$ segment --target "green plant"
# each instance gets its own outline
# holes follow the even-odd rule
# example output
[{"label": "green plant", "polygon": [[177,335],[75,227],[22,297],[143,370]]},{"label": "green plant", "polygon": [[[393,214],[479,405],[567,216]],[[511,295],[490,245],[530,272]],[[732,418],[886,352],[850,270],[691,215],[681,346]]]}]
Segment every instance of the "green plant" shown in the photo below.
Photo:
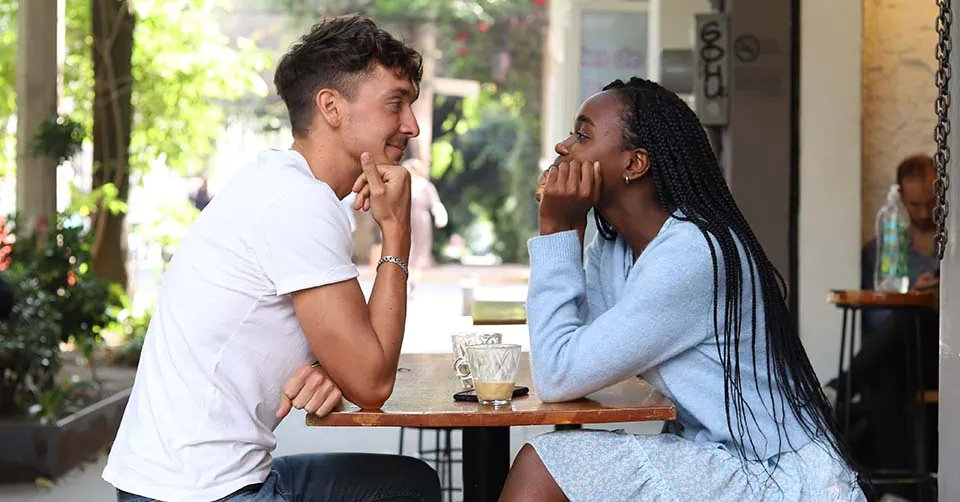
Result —
[{"label": "green plant", "polygon": [[35,277],[30,276],[26,268],[14,263],[6,272],[5,277],[13,290],[15,302],[9,317],[0,323],[0,414],[23,412],[35,396],[33,389],[46,389],[54,387],[54,379],[61,366],[59,348],[61,333],[61,316],[55,307],[55,301],[52,295],[40,287],[40,281]]},{"label": "green plant", "polygon": [[53,226],[40,224],[35,228],[24,228],[15,216],[8,221],[7,230],[14,238],[12,244],[8,243],[8,259],[11,264],[19,267],[26,276],[37,281],[37,287],[52,298],[52,307],[61,314],[59,341],[72,342],[80,349],[91,365],[94,350],[102,343],[101,330],[113,322],[117,313],[124,306],[125,298],[121,288],[95,276],[91,267],[90,245],[93,236],[79,221],[71,221],[61,213]]},{"label": "green plant", "polygon": [[58,165],[70,159],[80,152],[86,135],[84,128],[80,123],[66,116],[54,115],[40,125],[31,140],[30,151],[32,155],[50,157],[56,160]]},{"label": "green plant", "polygon": [[88,391],[96,389],[94,382],[79,380],[54,385],[43,389],[35,387],[31,388],[35,402],[28,409],[29,416],[36,418],[45,423],[55,421],[78,410],[82,407],[81,401],[83,391]]}]

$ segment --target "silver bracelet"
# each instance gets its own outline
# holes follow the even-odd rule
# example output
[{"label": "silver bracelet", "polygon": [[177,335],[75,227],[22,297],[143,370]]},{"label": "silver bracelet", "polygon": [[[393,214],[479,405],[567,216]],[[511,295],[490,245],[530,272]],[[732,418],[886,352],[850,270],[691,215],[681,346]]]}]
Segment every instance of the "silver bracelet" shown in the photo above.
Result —
[{"label": "silver bracelet", "polygon": [[408,278],[409,276],[409,272],[408,267],[404,261],[396,257],[388,255],[385,255],[380,258],[377,265],[377,271],[383,263],[392,263],[400,267]]}]

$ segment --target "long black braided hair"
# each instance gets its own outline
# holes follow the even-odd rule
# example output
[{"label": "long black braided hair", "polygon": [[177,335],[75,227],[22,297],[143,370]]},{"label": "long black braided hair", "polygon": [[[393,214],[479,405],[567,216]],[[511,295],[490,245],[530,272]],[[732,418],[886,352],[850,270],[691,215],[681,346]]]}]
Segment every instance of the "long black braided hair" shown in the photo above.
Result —
[{"label": "long black braided hair", "polygon": [[[758,377],[753,384],[758,394],[766,393],[772,405],[771,415],[777,423],[780,446],[784,443],[781,427],[788,408],[811,437],[823,436],[850,467],[856,466],[840,438],[839,429],[788,311],[785,280],[769,260],[735,202],[704,130],[693,110],[675,94],[653,82],[635,77],[626,82],[616,80],[602,89],[617,93],[622,105],[623,150],[643,148],[647,151],[657,200],[667,212],[697,225],[706,239],[712,254],[714,273],[714,323],[718,354],[724,367],[724,395],[728,429],[732,437],[739,437],[737,448],[742,459],[746,458],[745,443],[756,448],[748,426],[750,421],[756,424],[754,412],[744,398],[740,367],[742,318],[741,302],[745,286],[753,292],[752,314],[749,320],[752,336],[753,371],[757,373],[756,342],[758,336],[765,336],[766,347],[765,370],[770,376],[766,390],[761,390]],[[594,213],[600,235],[609,241],[617,238],[615,230],[596,209]],[[757,299],[763,302],[765,333],[757,333]],[[749,284],[744,284],[743,266],[737,241],[741,243],[747,259]],[[725,291],[724,322],[720,321],[720,291]],[[718,246],[724,269],[721,274],[717,251]]]}]

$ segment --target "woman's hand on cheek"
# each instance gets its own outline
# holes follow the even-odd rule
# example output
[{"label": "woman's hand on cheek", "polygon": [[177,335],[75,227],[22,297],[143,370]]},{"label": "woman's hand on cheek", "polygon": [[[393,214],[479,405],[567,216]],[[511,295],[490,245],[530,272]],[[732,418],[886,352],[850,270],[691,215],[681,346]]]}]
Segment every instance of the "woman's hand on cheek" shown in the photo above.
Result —
[{"label": "woman's hand on cheek", "polygon": [[586,216],[589,211],[599,200],[602,183],[600,175],[600,167],[598,162],[584,163],[575,160],[568,163],[564,162],[545,171],[541,178],[543,182],[542,195],[540,199],[540,234],[545,235],[574,229],[581,230],[586,226]]}]

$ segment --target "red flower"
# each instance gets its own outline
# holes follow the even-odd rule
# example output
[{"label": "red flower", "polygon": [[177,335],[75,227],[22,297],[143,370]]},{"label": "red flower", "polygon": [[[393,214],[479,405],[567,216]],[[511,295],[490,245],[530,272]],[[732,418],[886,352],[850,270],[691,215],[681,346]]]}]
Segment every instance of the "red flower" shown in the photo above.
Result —
[{"label": "red flower", "polygon": [[73,271],[68,271],[67,278],[67,282],[69,286],[74,286],[76,283],[76,279],[74,274]]},{"label": "red flower", "polygon": [[478,28],[480,32],[487,32],[489,28],[489,26],[487,23],[483,22],[482,22],[478,24]]},{"label": "red flower", "polygon": [[461,46],[458,50],[458,55],[459,57],[463,57],[467,56],[468,52],[466,47]]},{"label": "red flower", "polygon": [[468,35],[466,32],[462,32],[457,35],[456,40],[460,42],[464,42],[468,39]]},{"label": "red flower", "polygon": [[546,5],[546,0],[533,0],[536,5],[542,7]]}]

